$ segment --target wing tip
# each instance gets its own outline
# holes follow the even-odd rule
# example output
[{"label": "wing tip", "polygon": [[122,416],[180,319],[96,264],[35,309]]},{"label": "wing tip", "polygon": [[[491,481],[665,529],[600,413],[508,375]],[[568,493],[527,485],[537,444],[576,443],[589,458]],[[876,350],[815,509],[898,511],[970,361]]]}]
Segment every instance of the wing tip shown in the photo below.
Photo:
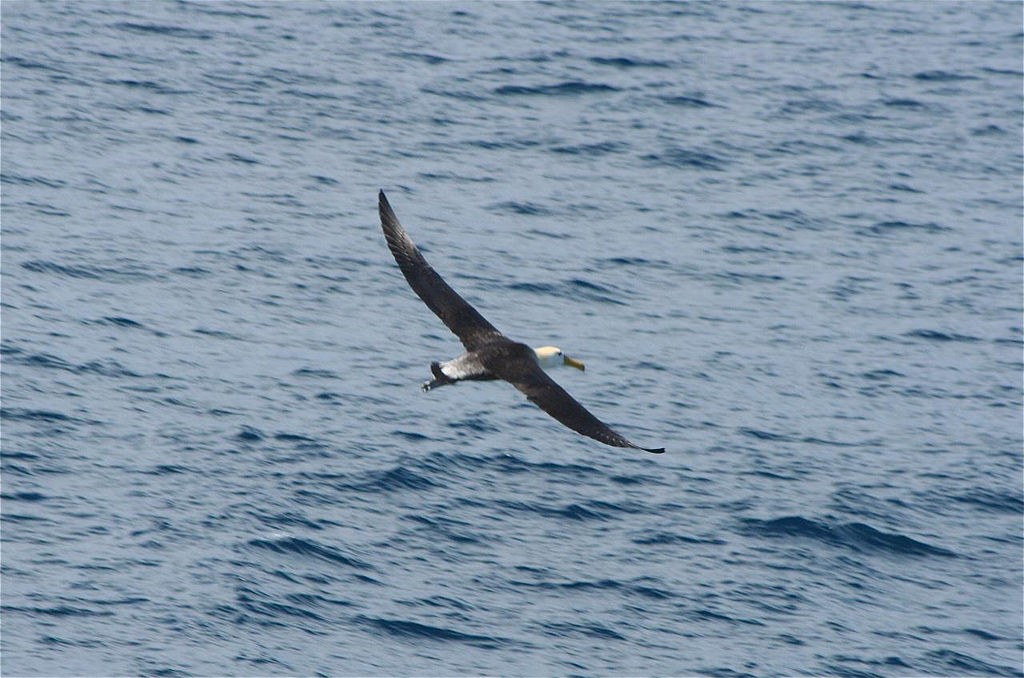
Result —
[{"label": "wing tip", "polygon": [[666,448],[649,448],[639,447],[637,448],[647,452],[655,454],[662,454],[666,452]]},{"label": "wing tip", "polygon": [[387,226],[397,226],[398,222],[397,218],[383,190],[380,188],[378,196],[378,209],[382,224],[387,232]]}]

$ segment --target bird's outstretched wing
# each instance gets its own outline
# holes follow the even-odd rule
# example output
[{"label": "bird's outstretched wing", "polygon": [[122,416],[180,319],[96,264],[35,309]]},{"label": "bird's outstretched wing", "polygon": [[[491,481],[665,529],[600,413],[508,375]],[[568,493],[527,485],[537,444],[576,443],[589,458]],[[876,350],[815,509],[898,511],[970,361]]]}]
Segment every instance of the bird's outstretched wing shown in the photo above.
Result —
[{"label": "bird's outstretched wing", "polygon": [[494,374],[510,383],[527,396],[527,398],[555,419],[576,432],[612,446],[639,449],[654,453],[663,453],[665,448],[646,448],[636,445],[599,420],[549,376],[535,360],[506,360],[489,367]]},{"label": "bird's outstretched wing", "polygon": [[382,227],[389,248],[411,288],[421,299],[461,341],[467,350],[472,350],[503,335],[474,308],[452,289],[428,263],[400,224],[383,191],[379,192],[379,210]]}]

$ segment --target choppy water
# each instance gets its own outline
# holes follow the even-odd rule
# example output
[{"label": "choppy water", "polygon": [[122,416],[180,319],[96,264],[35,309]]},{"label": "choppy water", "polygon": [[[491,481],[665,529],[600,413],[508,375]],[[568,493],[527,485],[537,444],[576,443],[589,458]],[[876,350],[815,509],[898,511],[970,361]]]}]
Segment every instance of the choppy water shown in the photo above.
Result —
[{"label": "choppy water", "polygon": [[[3,674],[8,675],[607,675],[1022,675],[1021,5],[1017,3],[96,3],[2,3]],[[588,363],[588,372],[556,375],[579,399],[637,443],[670,448],[659,457],[605,447],[560,427],[503,384],[467,384],[422,395],[429,361],[453,356],[460,346],[407,288],[382,240],[374,207],[380,186],[435,266],[500,329],[530,344],[556,343]]]}]

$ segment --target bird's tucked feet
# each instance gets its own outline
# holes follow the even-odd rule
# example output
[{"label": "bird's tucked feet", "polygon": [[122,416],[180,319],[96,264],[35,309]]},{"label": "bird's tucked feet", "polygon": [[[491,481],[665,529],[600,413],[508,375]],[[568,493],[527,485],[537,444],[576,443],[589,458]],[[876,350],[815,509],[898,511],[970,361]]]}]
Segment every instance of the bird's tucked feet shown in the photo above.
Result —
[{"label": "bird's tucked feet", "polygon": [[431,371],[434,376],[433,380],[423,383],[421,389],[426,392],[438,387],[450,384],[454,384],[457,380],[450,378],[442,372],[439,362],[432,362],[430,366]]}]

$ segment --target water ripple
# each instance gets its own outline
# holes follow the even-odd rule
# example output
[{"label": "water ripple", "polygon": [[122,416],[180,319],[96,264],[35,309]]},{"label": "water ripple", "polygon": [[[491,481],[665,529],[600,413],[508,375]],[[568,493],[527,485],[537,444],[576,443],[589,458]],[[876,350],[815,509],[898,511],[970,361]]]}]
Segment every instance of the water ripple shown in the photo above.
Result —
[{"label": "water ripple", "polygon": [[863,523],[847,523],[834,525],[798,516],[788,516],[782,518],[767,520],[747,519],[743,521],[747,533],[768,537],[807,538],[831,545],[846,547],[859,551],[878,552],[908,556],[931,556],[954,557],[956,553],[903,535],[883,532]]}]

